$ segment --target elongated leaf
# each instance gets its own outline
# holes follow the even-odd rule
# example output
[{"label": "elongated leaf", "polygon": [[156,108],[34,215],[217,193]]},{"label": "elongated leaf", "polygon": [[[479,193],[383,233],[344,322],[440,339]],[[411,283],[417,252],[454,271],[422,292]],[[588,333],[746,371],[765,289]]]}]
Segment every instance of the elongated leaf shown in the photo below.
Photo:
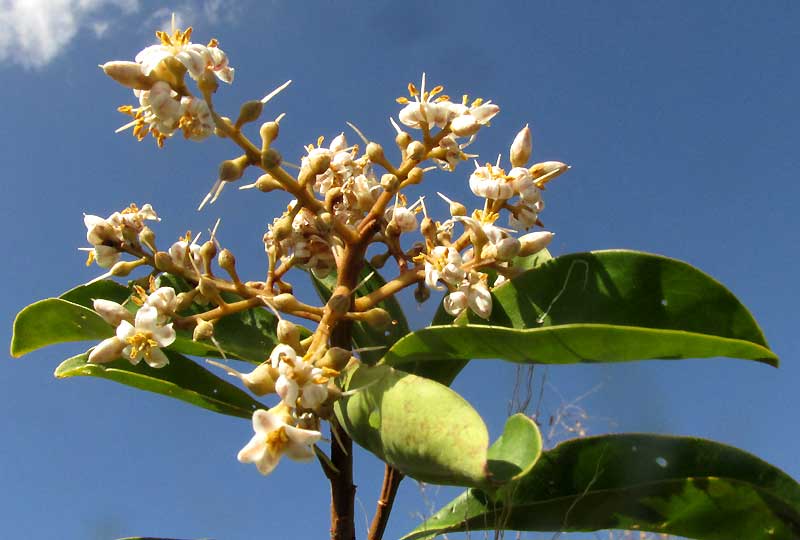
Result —
[{"label": "elongated leaf", "polygon": [[[359,347],[367,348],[374,347],[381,347],[377,350],[360,352],[360,357],[365,363],[373,364],[383,356],[390,346],[403,336],[410,332],[408,323],[401,307],[394,297],[390,297],[378,304],[378,307],[385,309],[391,316],[394,322],[388,329],[379,329],[360,322],[354,324],[352,333],[354,343]],[[386,283],[380,274],[365,261],[359,280],[366,280],[356,293],[357,297],[363,296],[376,290]],[[327,302],[336,284],[336,274],[332,273],[324,278],[317,278],[311,273],[312,283],[323,301]]]},{"label": "elongated leaf", "polygon": [[113,301],[122,304],[128,299],[131,293],[129,288],[114,281],[110,280],[99,280],[86,284],[80,285],[62,294],[59,298],[81,305],[90,309],[93,309],[93,300],[98,299],[104,299]]},{"label": "elongated leaf", "polygon": [[475,486],[487,484],[487,464],[488,432],[478,413],[459,395],[444,385],[384,366],[374,367],[363,365],[347,372],[342,380],[346,390],[362,389],[352,396],[335,402],[335,412],[340,424],[353,440],[405,474],[422,481],[441,484]]},{"label": "elongated leaf", "polygon": [[[254,308],[222,317],[214,326],[214,337],[227,356],[255,363],[261,363],[268,357],[274,347],[278,344],[276,335],[277,327],[277,318],[265,308]],[[177,329],[177,339],[170,348],[184,354],[199,356],[221,357],[221,355],[213,343],[206,341],[198,342],[192,341],[192,329]],[[158,279],[159,286],[173,287],[178,293],[192,289],[182,278],[169,274],[161,274]],[[202,312],[209,308],[193,304],[184,314],[194,314]],[[225,293],[222,298],[229,302],[241,300],[237,295]]]},{"label": "elongated leaf", "polygon": [[413,333],[396,343],[383,359],[390,365],[401,367],[458,358],[497,358],[526,363],[606,362],[661,358],[673,359],[724,356],[754,360],[777,366],[778,359],[767,347],[762,333],[746,308],[726,289],[713,279],[685,263],[654,255],[627,251],[607,251],[559,257],[521,275],[494,290],[492,317],[486,322],[470,314],[468,325],[431,327]]},{"label": "elongated leaf", "polygon": [[79,376],[93,376],[107,379],[144,390],[168,396],[215,412],[249,419],[257,408],[267,408],[244,391],[211,373],[191,360],[171,350],[163,349],[169,360],[169,364],[163,368],[155,369],[142,362],[135,366],[126,360],[121,359],[105,364],[93,364],[87,362],[88,352],[66,360],[56,368],[55,375],[58,379]]},{"label": "elongated leaf", "polygon": [[105,339],[113,335],[114,329],[92,310],[77,304],[57,298],[48,298],[27,306],[15,317],[10,351],[12,356],[19,357],[38,348],[57,343]]},{"label": "elongated leaf", "polygon": [[589,531],[603,529],[635,529],[708,540],[752,539],[770,538],[788,540],[800,537],[800,485],[777,468],[739,449],[703,439],[641,434],[602,435],[569,441],[543,454],[532,470],[520,479],[505,486],[492,498],[476,488],[465,492],[403,539],[407,540],[429,538],[451,531],[494,529],[537,531]]}]

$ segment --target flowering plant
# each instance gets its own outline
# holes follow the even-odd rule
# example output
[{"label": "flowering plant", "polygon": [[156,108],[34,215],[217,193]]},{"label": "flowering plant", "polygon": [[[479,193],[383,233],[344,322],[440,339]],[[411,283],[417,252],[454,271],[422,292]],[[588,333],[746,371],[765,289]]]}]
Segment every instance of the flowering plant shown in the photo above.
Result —
[{"label": "flowering plant", "polygon": [[[85,215],[88,260],[108,272],[59,296],[28,305],[17,317],[10,351],[16,357],[52,343],[95,340],[96,346],[60,364],[56,377],[98,376],[182,400],[216,412],[251,420],[254,434],[236,456],[267,476],[284,456],[301,462],[316,459],[331,485],[331,538],[355,539],[352,443],[357,443],[386,463],[384,482],[368,537],[382,539],[400,481],[406,476],[425,482],[466,487],[467,491],[403,538],[426,538],[461,530],[588,530],[624,528],[702,538],[795,538],[800,536],[800,486],[780,470],[738,449],[698,438],[624,434],[576,439],[544,451],[537,421],[521,413],[510,417],[500,438],[491,444],[486,426],[475,409],[448,386],[471,360],[496,358],[521,364],[553,364],[726,356],[777,365],[777,359],[748,310],[722,285],[686,263],[646,253],[614,250],[551,257],[546,248],[554,235],[541,225],[545,187],[570,167],[558,161],[532,162],[531,129],[523,127],[509,146],[508,172],[501,159],[477,162],[469,147],[500,112],[500,106],[481,98],[453,100],[438,86],[409,84],[393,126],[395,158],[353,126],[355,145],[341,132],[326,145],[322,136],[291,164],[277,148],[282,114],[261,124],[256,143],[247,128],[261,118],[266,104],[290,84],[284,83],[261,99],[244,103],[235,121],[219,113],[213,99],[221,81],[231,85],[235,72],[216,39],[204,45],[191,42],[192,31],[173,29],[130,61],[113,61],[100,66],[112,79],[132,90],[138,104],[119,107],[139,141],[151,136],[160,148],[178,133],[195,143],[216,135],[233,143],[239,154],[221,163],[217,180],[199,206],[214,204],[226,186],[258,171],[254,181],[239,188],[289,195],[288,207],[262,232],[267,264],[265,280],[242,280],[233,253],[216,238],[216,228],[205,242],[190,233],[164,245],[151,227],[160,219],[150,204],[132,205],[107,217]],[[476,202],[474,209],[439,192],[450,208],[446,217],[430,216],[424,198],[408,196],[433,171],[461,174],[464,168]],[[439,311],[429,325],[412,332],[396,296],[408,287],[420,303],[441,291]],[[321,304],[308,304],[295,297],[296,277],[308,275],[319,295]],[[112,280],[146,271],[126,284]],[[234,377],[245,389],[224,380],[223,373]]]}]

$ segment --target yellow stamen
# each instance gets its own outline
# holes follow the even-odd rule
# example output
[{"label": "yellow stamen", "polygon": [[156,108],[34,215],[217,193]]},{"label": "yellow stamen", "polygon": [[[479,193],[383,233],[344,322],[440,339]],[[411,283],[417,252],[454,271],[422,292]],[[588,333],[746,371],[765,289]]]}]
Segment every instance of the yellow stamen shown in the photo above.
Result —
[{"label": "yellow stamen", "polygon": [[265,443],[268,450],[272,455],[276,455],[282,453],[284,449],[289,443],[289,439],[285,431],[285,426],[282,426],[276,430],[270,432],[266,435]]},{"label": "yellow stamen", "polygon": [[321,148],[324,141],[324,136],[319,136],[317,140],[317,148]]},{"label": "yellow stamen", "polygon": [[405,97],[398,97],[397,99],[396,97],[396,102],[400,104],[407,104],[411,102]]},{"label": "yellow stamen", "polygon": [[408,89],[409,93],[410,96],[415,97],[420,93],[414,84],[410,82],[408,85]]},{"label": "yellow stamen", "polygon": [[444,89],[443,85],[438,85],[432,89],[429,94],[431,98],[442,92]]},{"label": "yellow stamen", "polygon": [[86,263],[85,263],[87,267],[91,265],[94,262],[95,258],[95,254],[94,250],[92,250],[88,252]]},{"label": "yellow stamen", "polygon": [[129,357],[132,360],[136,359],[141,353],[147,360],[151,360],[151,354],[152,348],[158,347],[158,343],[154,340],[149,332],[138,332],[132,336],[127,338],[126,342],[130,345],[131,349]]},{"label": "yellow stamen", "polygon": [[207,47],[218,47],[218,40],[215,38],[213,38],[208,42]]}]

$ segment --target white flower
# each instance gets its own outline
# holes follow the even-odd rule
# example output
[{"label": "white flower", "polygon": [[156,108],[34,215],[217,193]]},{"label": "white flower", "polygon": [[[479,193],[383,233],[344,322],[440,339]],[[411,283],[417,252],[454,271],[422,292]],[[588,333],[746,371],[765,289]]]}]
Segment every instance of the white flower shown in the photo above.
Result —
[{"label": "white flower", "polygon": [[119,303],[104,299],[95,299],[93,302],[93,308],[106,322],[115,327],[119,325],[121,321],[126,320],[130,322],[134,322],[134,315]]},{"label": "white flower", "polygon": [[144,303],[144,305],[155,307],[161,317],[168,317],[174,314],[177,307],[177,297],[175,291],[172,287],[160,287],[148,295]]},{"label": "white flower", "polygon": [[323,369],[317,368],[297,355],[293,348],[284,344],[279,344],[273,351],[269,357],[273,368],[277,367],[279,376],[275,383],[275,390],[285,405],[291,408],[297,408],[298,398],[303,408],[312,409],[323,403],[328,398],[328,376]]},{"label": "white flower", "polygon": [[136,236],[144,227],[144,220],[158,220],[157,215],[150,204],[146,204],[140,209],[132,203],[129,207],[120,212],[113,213],[109,218],[105,219],[95,215],[84,215],[84,223],[87,229],[87,241],[93,245],[86,265],[95,260],[99,266],[106,268],[113,266],[120,259],[120,245],[126,241],[137,242]]},{"label": "white flower", "polygon": [[461,266],[463,262],[461,256],[457,250],[451,247],[441,246],[436,246],[432,251],[425,259],[425,282],[428,287],[438,290],[442,290],[445,288],[437,284],[440,279],[449,285],[456,286],[465,278],[465,272]]},{"label": "white flower", "polygon": [[202,259],[200,255],[200,246],[195,242],[189,243],[190,236],[187,233],[187,236],[173,244],[169,249],[169,254],[174,264],[188,270],[201,269]]},{"label": "white flower", "polygon": [[236,459],[243,463],[254,463],[261,474],[267,475],[276,467],[279,461],[284,454],[291,459],[298,461],[310,461],[314,456],[313,445],[321,439],[320,431],[302,429],[289,425],[281,415],[260,409],[253,413],[252,421],[255,434],[249,442],[239,452]]},{"label": "white flower", "polygon": [[448,95],[439,95],[444,89],[441,85],[434,88],[428,93],[425,89],[425,75],[423,73],[421,90],[417,90],[416,86],[410,82],[408,86],[409,94],[415,101],[411,101],[405,97],[398,98],[397,102],[405,105],[398,115],[399,119],[404,125],[414,128],[420,129],[424,126],[436,126],[443,129],[455,114],[451,107]]},{"label": "white flower", "polygon": [[462,283],[457,290],[446,296],[443,302],[443,306],[449,315],[458,316],[467,306],[479,316],[484,319],[488,319],[491,314],[492,306],[492,298],[487,285],[487,276],[478,272],[471,271],[468,276]]},{"label": "white flower", "polygon": [[[514,209],[514,210],[509,217],[509,227],[510,227],[516,230],[526,230],[535,225],[538,221],[538,211],[536,208],[525,205],[520,205]],[[536,207],[540,207],[543,205],[536,205]]]},{"label": "white flower", "polygon": [[473,101],[470,107],[466,105],[467,98],[465,95],[462,104],[449,104],[452,118],[450,126],[453,133],[457,136],[471,136],[478,132],[481,127],[487,125],[492,118],[500,111],[500,107],[488,101],[484,102],[479,98]]},{"label": "white flower", "polygon": [[191,77],[196,80],[204,73],[206,69],[210,69],[219,79],[227,83],[232,83],[234,76],[234,69],[229,66],[226,54],[218,48],[216,40],[212,40],[207,46],[190,42],[192,28],[188,27],[184,32],[173,28],[172,36],[162,31],[157,31],[156,36],[161,40],[159,44],[146,47],[136,55],[135,61],[141,64],[142,72],[146,75],[150,75],[163,60],[169,57],[173,57],[186,67]]},{"label": "white flower", "polygon": [[468,303],[467,295],[465,291],[460,289],[449,294],[443,299],[443,306],[446,312],[452,316],[456,317],[467,307]]},{"label": "white flower", "polygon": [[163,326],[158,324],[159,314],[156,308],[145,304],[137,311],[133,325],[126,320],[121,321],[117,328],[115,338],[125,345],[122,352],[133,365],[138,364],[143,357],[147,364],[154,368],[164,367],[168,362],[167,356],[158,348],[168,346],[176,340],[176,334],[171,323]]},{"label": "white flower", "polygon": [[482,167],[476,163],[476,169],[470,177],[469,182],[470,188],[475,195],[489,199],[507,200],[513,197],[515,194],[513,179],[506,175],[504,170],[498,166],[493,166],[488,163]]},{"label": "white flower", "polygon": [[194,97],[183,97],[180,102],[181,110],[181,115],[178,121],[178,126],[183,132],[185,138],[194,141],[200,141],[207,138],[214,133],[215,125],[212,114],[206,102],[202,99]]}]

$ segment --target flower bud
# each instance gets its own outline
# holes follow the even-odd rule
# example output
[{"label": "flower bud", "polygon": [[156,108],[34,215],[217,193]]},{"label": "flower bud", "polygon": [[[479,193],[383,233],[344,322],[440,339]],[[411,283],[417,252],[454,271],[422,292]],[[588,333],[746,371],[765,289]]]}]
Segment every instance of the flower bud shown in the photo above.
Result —
[{"label": "flower bud", "polygon": [[232,160],[226,160],[221,163],[219,169],[219,179],[226,182],[231,182],[241,178],[247,165],[247,156],[244,155]]},{"label": "flower bud", "polygon": [[156,269],[163,271],[171,271],[174,267],[172,259],[169,253],[162,251],[157,251],[154,256],[154,262]]},{"label": "flower bud", "polygon": [[535,232],[529,233],[519,238],[520,246],[519,256],[526,256],[534,254],[545,248],[552,240],[554,236],[554,233],[547,231],[539,231]]},{"label": "flower bud", "polygon": [[213,337],[214,331],[213,323],[199,318],[193,331],[193,335],[192,337],[193,341],[200,341],[204,340],[209,339]]},{"label": "flower bud", "polygon": [[413,140],[411,136],[406,132],[399,132],[395,138],[395,142],[401,151],[407,148],[407,147]]},{"label": "flower bud", "polygon": [[218,298],[219,296],[218,288],[217,287],[212,280],[201,276],[199,281],[198,288],[200,294],[207,298],[212,299]]},{"label": "flower bud", "polygon": [[532,151],[532,141],[531,130],[527,124],[516,136],[510,148],[510,160],[513,167],[523,167],[529,161]]},{"label": "flower bud", "polygon": [[564,163],[556,161],[548,161],[534,164],[529,170],[537,186],[540,187],[564,172],[569,169],[569,166]]},{"label": "flower bud", "polygon": [[419,184],[422,180],[424,176],[424,171],[418,167],[413,167],[409,172],[407,176],[407,180],[408,184]]},{"label": "flower bud", "polygon": [[197,294],[196,290],[186,292],[182,292],[176,295],[176,304],[175,313],[183,311],[189,308],[193,302],[195,297]]},{"label": "flower bud", "polygon": [[127,343],[116,338],[115,336],[104,340],[97,345],[91,352],[88,358],[88,362],[93,363],[105,363],[110,362],[118,358],[122,355],[123,350],[127,345]]},{"label": "flower bud", "polygon": [[380,163],[385,161],[385,157],[383,149],[381,145],[377,143],[373,142],[368,142],[366,149],[366,153],[370,160],[374,163]]},{"label": "flower bud", "polygon": [[392,193],[396,192],[399,188],[400,182],[396,175],[390,173],[382,174],[381,181],[381,185],[385,191]]},{"label": "flower bud", "polygon": [[200,75],[197,81],[198,87],[204,95],[209,95],[215,93],[217,90],[219,85],[217,78],[211,70],[207,69]]},{"label": "flower bud", "polygon": [[285,319],[282,319],[278,322],[276,334],[279,341],[290,346],[297,351],[303,350],[300,344],[300,335],[299,328],[293,323]]},{"label": "flower bud", "polygon": [[204,242],[199,251],[199,254],[207,268],[209,267],[212,260],[216,257],[217,253],[217,249],[216,245],[213,241],[209,240],[209,241]]},{"label": "flower bud", "polygon": [[220,267],[229,273],[234,273],[236,261],[234,256],[232,252],[227,249],[223,249],[218,256],[218,263]]},{"label": "flower bud", "polygon": [[320,233],[324,234],[330,232],[333,227],[333,217],[331,213],[326,211],[322,211],[317,215],[315,219],[315,223]]},{"label": "flower bud", "polygon": [[457,136],[471,136],[478,132],[481,126],[476,119],[471,115],[467,114],[465,115],[461,115],[452,120],[450,126],[451,132]]},{"label": "flower bud", "polygon": [[260,136],[262,140],[262,152],[267,150],[273,141],[278,137],[279,131],[279,123],[272,121],[263,123],[260,129]]},{"label": "flower bud", "polygon": [[141,261],[124,261],[118,262],[112,266],[110,270],[110,274],[116,277],[123,277],[128,275],[136,268],[142,264]]},{"label": "flower bud", "polygon": [[383,267],[391,254],[387,251],[386,253],[381,254],[377,254],[372,257],[369,262],[372,267],[376,269],[379,269]]},{"label": "flower bud", "polygon": [[393,322],[391,315],[384,309],[377,307],[365,311],[362,315],[363,319],[368,325],[380,330],[383,330],[389,327]]},{"label": "flower bud", "polygon": [[413,161],[418,162],[422,161],[425,157],[425,152],[426,152],[424,144],[418,141],[412,141],[406,148],[407,158]]},{"label": "flower bud", "polygon": [[414,291],[414,296],[415,300],[419,303],[423,303],[429,299],[431,294],[429,288],[422,283],[420,283]]},{"label": "flower bud", "polygon": [[288,293],[282,293],[271,298],[272,305],[279,311],[289,312],[299,310],[302,306],[292,294]]},{"label": "flower bud", "polygon": [[242,106],[241,105],[239,116],[234,127],[238,128],[247,123],[257,120],[263,111],[264,104],[259,100],[246,101]]},{"label": "flower bud", "polygon": [[495,244],[496,248],[495,259],[502,262],[509,261],[518,255],[521,248],[521,244],[519,240],[513,237],[506,237]]},{"label": "flower bud", "polygon": [[269,192],[275,190],[282,189],[282,185],[273,177],[267,173],[261,176],[257,179],[255,183],[255,187],[259,190],[263,192]]},{"label": "flower bud", "polygon": [[[247,388],[256,395],[261,396],[266,394],[275,393],[275,381],[279,375],[276,369],[271,367],[270,362],[265,362],[257,366],[254,370],[249,373],[241,373],[221,363],[215,361],[205,360],[209,363],[226,371],[227,374],[240,379]],[[278,409],[279,406],[274,409]]]},{"label": "flower bud", "polygon": [[131,323],[134,323],[134,316],[124,306],[112,301],[104,299],[95,299],[93,302],[93,308],[106,322],[115,327],[119,325],[121,321],[125,320]]},{"label": "flower bud", "polygon": [[148,226],[143,226],[142,230],[139,233],[138,238],[141,243],[149,248],[155,252],[157,249],[155,246],[155,233]]},{"label": "flower bud", "polygon": [[308,158],[308,163],[311,171],[316,174],[321,174],[330,168],[331,162],[331,157],[329,153],[325,152],[313,152]]},{"label": "flower bud", "polygon": [[124,86],[132,89],[145,90],[149,90],[157,80],[151,76],[146,75],[142,72],[142,68],[139,63],[126,61],[111,61],[99,66],[103,70],[105,74]]},{"label": "flower bud", "polygon": [[333,294],[327,303],[327,306],[335,313],[341,314],[345,314],[350,309],[351,303],[351,298],[349,294],[336,293],[338,294]]},{"label": "flower bud", "polygon": [[326,368],[341,372],[349,362],[352,357],[351,351],[337,347],[330,347],[320,359],[315,362],[315,366],[321,368]]},{"label": "flower bud", "polygon": [[271,148],[269,148],[262,151],[261,158],[261,164],[263,168],[267,170],[272,169],[277,167],[281,164],[282,160],[282,156],[278,151]]},{"label": "flower bud", "polygon": [[287,238],[291,235],[292,231],[292,219],[288,216],[284,216],[276,221],[272,226],[272,234],[274,239],[279,242]]}]

